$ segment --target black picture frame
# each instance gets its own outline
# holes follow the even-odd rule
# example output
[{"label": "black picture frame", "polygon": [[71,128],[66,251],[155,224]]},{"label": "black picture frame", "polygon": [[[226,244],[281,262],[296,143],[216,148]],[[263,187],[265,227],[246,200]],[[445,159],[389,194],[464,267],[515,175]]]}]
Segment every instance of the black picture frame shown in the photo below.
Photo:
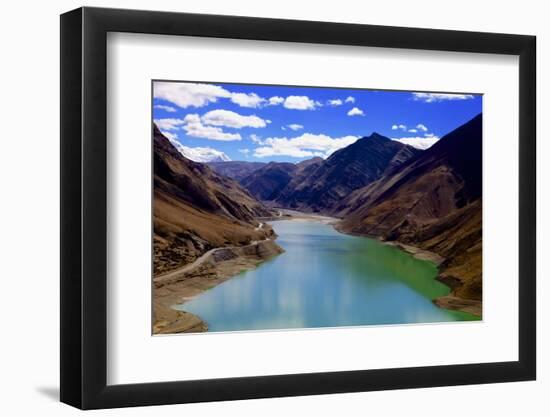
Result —
[{"label": "black picture frame", "polygon": [[[289,20],[145,11],[93,8],[84,7],[61,15],[61,342],[61,401],[82,409],[90,409],[321,394],[532,380],[536,378],[536,56],[536,38],[532,36]],[[107,180],[106,41],[108,32],[120,32],[328,44],[514,55],[519,56],[519,293],[519,361],[506,362],[282,375],[119,385],[107,386],[107,272]]]}]

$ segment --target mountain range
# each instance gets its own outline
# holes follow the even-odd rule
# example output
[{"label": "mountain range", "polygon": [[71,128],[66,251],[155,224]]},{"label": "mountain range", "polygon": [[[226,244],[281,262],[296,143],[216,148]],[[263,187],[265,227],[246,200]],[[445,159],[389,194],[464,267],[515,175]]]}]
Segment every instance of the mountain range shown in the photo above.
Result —
[{"label": "mountain range", "polygon": [[[480,301],[482,297],[482,115],[478,116],[443,137],[439,142],[410,161],[400,169],[395,169],[371,184],[352,193],[339,207],[338,215],[344,218],[338,227],[341,231],[378,237],[384,240],[401,242],[434,252],[446,259],[441,265],[439,279],[453,287],[453,295],[459,298]],[[449,297],[446,302],[458,302]]]},{"label": "mountain range", "polygon": [[334,153],[326,159],[314,158],[299,163],[275,162],[268,163],[236,161],[196,163],[183,156],[158,129],[154,129],[155,151],[155,201],[154,205],[155,237],[155,271],[166,270],[194,259],[212,247],[228,245],[242,245],[273,233],[269,228],[258,229],[256,218],[273,215],[270,206],[334,216],[342,220],[335,226],[342,232],[373,237],[407,247],[413,247],[439,255],[441,261],[438,279],[452,287],[452,294],[434,301],[441,306],[481,314],[482,282],[482,120],[481,114],[443,137],[427,150],[421,150],[374,133]]},{"label": "mountain range", "polygon": [[267,164],[263,162],[234,161],[214,161],[212,162],[208,162],[208,166],[213,169],[217,173],[234,179],[239,181],[249,175],[253,172],[261,168]]},{"label": "mountain range", "polygon": [[369,184],[379,178],[390,170],[401,165],[410,158],[422,152],[417,149],[382,136],[374,132],[371,136],[360,139],[351,145],[337,151],[325,160],[317,157],[296,164],[284,162],[271,162],[240,178],[240,182],[254,196],[269,205],[294,209],[309,212],[331,213],[343,199],[353,191]]}]

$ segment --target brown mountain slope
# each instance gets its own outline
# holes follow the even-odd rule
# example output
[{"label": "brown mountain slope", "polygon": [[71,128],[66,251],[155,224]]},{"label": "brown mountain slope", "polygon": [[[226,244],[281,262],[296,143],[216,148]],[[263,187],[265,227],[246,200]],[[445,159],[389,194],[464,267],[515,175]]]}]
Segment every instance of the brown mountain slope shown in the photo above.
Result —
[{"label": "brown mountain slope", "polygon": [[290,195],[296,191],[300,186],[305,181],[325,162],[321,157],[315,157],[296,164],[296,170],[293,171],[292,178],[278,194],[273,205],[280,206],[287,206],[286,202],[288,201]]},{"label": "brown mountain slope", "polygon": [[241,185],[245,187],[252,195],[262,201],[270,201],[275,199],[278,195],[289,183],[293,179],[294,173],[299,169],[296,164],[284,162],[271,162],[255,171],[240,181]]},{"label": "brown mountain slope", "polygon": [[401,242],[435,252],[446,259],[441,266],[440,279],[453,287],[453,297],[480,301],[482,296],[481,282],[482,196],[482,177],[481,173],[482,155],[482,116],[478,116],[442,138],[437,144],[410,161],[399,170],[393,170],[377,181],[353,193],[339,207],[339,214],[345,216],[339,227],[343,231],[380,237],[384,240]]},{"label": "brown mountain slope", "polygon": [[330,214],[334,212],[344,198],[355,190],[363,187],[378,179],[389,169],[395,168],[410,158],[422,152],[407,145],[391,140],[374,132],[371,136],[360,139],[351,145],[336,152],[323,162],[298,184],[294,184],[293,189],[288,189],[276,199],[276,204],[283,207]]},{"label": "brown mountain slope", "polygon": [[155,126],[154,133],[154,269],[155,275],[178,267],[193,261],[202,254],[213,248],[231,245],[243,245],[255,240],[262,240],[273,233],[270,227],[255,228],[259,225],[255,218],[272,214],[263,205],[256,200],[234,180],[217,174],[204,164],[193,162],[182,156]]}]

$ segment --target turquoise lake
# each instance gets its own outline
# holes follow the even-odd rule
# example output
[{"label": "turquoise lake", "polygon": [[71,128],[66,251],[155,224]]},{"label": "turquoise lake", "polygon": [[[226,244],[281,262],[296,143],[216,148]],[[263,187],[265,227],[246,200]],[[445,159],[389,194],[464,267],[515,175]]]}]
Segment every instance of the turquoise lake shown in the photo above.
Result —
[{"label": "turquoise lake", "polygon": [[449,288],[435,279],[437,268],[433,263],[419,260],[398,249],[368,238],[349,236],[338,232],[331,226],[314,220],[284,220],[270,222],[278,236],[276,241],[286,252],[263,263],[256,269],[244,272],[177,307],[197,315],[207,322],[210,331],[230,331],[398,324],[477,320],[478,317],[465,313],[441,309],[433,304],[432,299],[449,293]]}]

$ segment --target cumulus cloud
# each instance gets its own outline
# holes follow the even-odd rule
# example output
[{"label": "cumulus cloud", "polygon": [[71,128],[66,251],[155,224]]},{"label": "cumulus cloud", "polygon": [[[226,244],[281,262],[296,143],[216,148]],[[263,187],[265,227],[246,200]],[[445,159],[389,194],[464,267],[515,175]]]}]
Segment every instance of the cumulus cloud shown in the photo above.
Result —
[{"label": "cumulus cloud", "polygon": [[295,124],[291,124],[287,125],[288,128],[294,131],[300,130],[304,128],[304,126],[303,125],[294,123]]},{"label": "cumulus cloud", "polygon": [[263,144],[263,141],[261,137],[255,134],[252,134],[249,136],[253,143],[259,144]]},{"label": "cumulus cloud", "polygon": [[164,110],[168,112],[176,112],[176,109],[174,107],[165,105],[157,104],[159,105],[155,105],[154,108]]},{"label": "cumulus cloud", "polygon": [[215,103],[221,98],[225,98],[242,107],[251,108],[258,108],[269,101],[254,93],[240,93],[231,92],[224,88],[213,84],[191,83],[165,82],[154,82],[154,97],[158,99],[162,99],[174,104],[182,108],[194,107],[198,108],[203,107],[211,103]]},{"label": "cumulus cloud", "polygon": [[428,128],[423,124],[417,124],[415,128],[411,128],[407,130],[407,126],[403,124],[393,124],[391,128],[393,130],[397,130],[406,131],[410,133],[418,133],[419,131],[423,132],[427,132]]},{"label": "cumulus cloud", "polygon": [[392,138],[392,140],[400,142],[414,147],[420,149],[424,150],[429,148],[436,143],[440,138],[434,135],[430,137],[414,137],[396,138]]},{"label": "cumulus cloud", "polygon": [[266,120],[254,115],[247,116],[231,111],[218,109],[210,111],[201,116],[195,113],[188,114],[182,119],[155,119],[155,122],[161,130],[167,131],[183,129],[189,136],[214,140],[226,141],[241,140],[240,134],[222,131],[222,127],[240,129],[244,127],[259,128],[265,127],[270,121]]},{"label": "cumulus cloud", "polygon": [[355,103],[355,98],[351,96],[348,96],[345,100],[346,103]]},{"label": "cumulus cloud", "polygon": [[183,145],[179,142],[177,134],[169,132],[163,131],[162,132],[170,141],[178,151],[185,157],[196,162],[206,162],[229,161],[231,160],[225,153],[212,148],[206,147],[188,147]]},{"label": "cumulus cloud", "polygon": [[261,128],[265,127],[268,121],[254,115],[245,116],[232,111],[219,109],[220,110],[213,110],[206,113],[201,117],[202,122],[207,125],[219,126],[235,128],[239,129],[244,127]]},{"label": "cumulus cloud", "polygon": [[282,97],[278,96],[273,96],[268,99],[268,105],[277,105],[281,104],[286,100]]},{"label": "cumulus cloud", "polygon": [[332,99],[327,101],[327,105],[335,107],[335,106],[339,106],[343,104],[343,101],[340,99]]},{"label": "cumulus cloud", "polygon": [[428,130],[428,129],[425,125],[421,124],[417,124],[416,128],[424,132],[427,132]]},{"label": "cumulus cloud", "polygon": [[228,141],[241,140],[240,134],[234,133],[224,132],[221,128],[212,126],[207,126],[203,124],[199,114],[187,114],[184,119],[185,124],[181,127],[186,131],[187,135],[194,137],[223,141]]},{"label": "cumulus cloud", "polygon": [[287,97],[284,101],[283,106],[288,109],[301,110],[313,110],[317,107],[321,106],[321,103],[315,101],[306,96],[296,96],[292,95]]},{"label": "cumulus cloud", "polygon": [[364,112],[360,109],[356,107],[354,107],[349,111],[348,111],[347,115],[350,116],[356,116],[356,115],[360,116],[364,116]]},{"label": "cumulus cloud", "polygon": [[407,125],[401,124],[394,124],[396,125],[392,125],[391,130],[402,130],[403,132],[407,130]]},{"label": "cumulus cloud", "polygon": [[184,120],[175,118],[164,118],[162,119],[154,119],[154,121],[158,128],[162,131],[178,130],[185,122]]},{"label": "cumulus cloud", "polygon": [[264,142],[264,146],[256,148],[253,155],[260,158],[275,156],[287,156],[299,158],[318,156],[325,158],[329,156],[337,150],[348,146],[356,141],[359,138],[355,136],[346,136],[338,138],[333,138],[328,135],[305,133],[300,136],[292,138],[280,137],[267,138]]},{"label": "cumulus cloud", "polygon": [[220,98],[229,98],[232,94],[222,87],[210,84],[188,83],[166,82],[155,82],[153,87],[154,91],[154,97],[158,99],[162,99],[170,102],[182,108],[195,107],[202,107],[215,102]]},{"label": "cumulus cloud", "polygon": [[233,103],[237,104],[242,107],[252,108],[256,108],[261,106],[266,100],[255,93],[248,93],[250,94],[242,93],[231,93],[230,99]]},{"label": "cumulus cloud", "polygon": [[426,103],[429,103],[445,101],[464,100],[473,99],[475,95],[465,94],[459,94],[437,93],[429,93],[413,92],[413,99],[416,101],[422,101]]}]

